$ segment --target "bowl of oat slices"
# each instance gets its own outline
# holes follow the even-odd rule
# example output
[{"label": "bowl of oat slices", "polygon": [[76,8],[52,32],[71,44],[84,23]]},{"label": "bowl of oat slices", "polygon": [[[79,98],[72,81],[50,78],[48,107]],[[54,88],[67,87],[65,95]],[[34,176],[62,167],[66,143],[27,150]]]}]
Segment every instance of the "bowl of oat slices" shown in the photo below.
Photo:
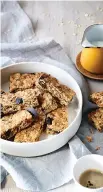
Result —
[{"label": "bowl of oat slices", "polygon": [[67,143],[76,133],[78,129],[81,122],[82,112],[82,94],[80,89],[76,81],[65,71],[55,66],[43,63],[31,62],[27,63],[22,62],[6,67],[2,68],[1,73],[1,95],[0,99],[1,107],[1,117],[0,121],[1,127],[1,151],[8,154],[18,156],[22,156],[26,157],[37,156],[43,155],[49,153],[58,149]]}]

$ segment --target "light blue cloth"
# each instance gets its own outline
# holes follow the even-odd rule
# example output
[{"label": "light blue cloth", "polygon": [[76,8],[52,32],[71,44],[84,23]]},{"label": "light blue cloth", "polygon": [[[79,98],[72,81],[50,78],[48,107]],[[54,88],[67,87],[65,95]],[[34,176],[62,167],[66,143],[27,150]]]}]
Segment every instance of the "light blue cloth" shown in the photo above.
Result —
[{"label": "light blue cloth", "polygon": [[[13,1],[14,2],[7,2],[3,1],[1,6],[2,10],[1,19],[2,17],[2,29],[1,38],[2,42],[1,47],[2,55],[1,62],[2,66],[5,66],[15,62],[26,61],[35,61],[44,62],[53,65],[57,66],[65,70],[73,76],[78,83],[82,91],[84,100],[83,113],[83,120],[80,128],[78,132],[78,135],[83,141],[86,135],[90,134],[89,130],[90,126],[87,122],[87,110],[96,106],[88,103],[88,97],[89,91],[85,81],[81,74],[77,71],[75,67],[69,58],[65,53],[62,47],[52,39],[37,40],[33,31],[31,22],[27,16],[20,7],[18,3]],[[17,186],[25,190],[40,191],[46,191],[60,186],[68,182],[72,179],[72,171],[73,165],[75,160],[83,155],[91,153],[89,151],[76,135],[69,143],[70,149],[67,145],[53,153],[41,157],[27,158],[15,157],[5,154],[1,154],[1,158],[0,163],[6,169],[2,169],[2,181],[5,176],[5,170],[9,172],[14,180]],[[86,146],[94,152],[95,152],[96,142],[98,139],[98,146],[102,141],[101,135],[96,130],[93,136],[94,138],[93,142]],[[101,150],[97,153],[103,154],[103,150]]]}]

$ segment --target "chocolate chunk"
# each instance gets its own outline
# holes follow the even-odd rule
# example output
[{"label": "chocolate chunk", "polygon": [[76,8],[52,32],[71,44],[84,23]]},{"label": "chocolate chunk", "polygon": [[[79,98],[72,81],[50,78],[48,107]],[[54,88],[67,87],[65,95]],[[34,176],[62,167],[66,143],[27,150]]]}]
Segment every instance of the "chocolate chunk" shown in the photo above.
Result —
[{"label": "chocolate chunk", "polygon": [[88,185],[93,186],[93,184],[91,183]]},{"label": "chocolate chunk", "polygon": [[48,77],[48,75],[44,73],[44,75],[43,73],[39,79],[40,80]]},{"label": "chocolate chunk", "polygon": [[11,135],[11,130],[8,130],[6,133],[6,137],[10,137]]},{"label": "chocolate chunk", "polygon": [[23,103],[23,99],[18,97],[17,99],[16,97],[16,104],[22,104]]},{"label": "chocolate chunk", "polygon": [[51,125],[53,120],[53,119],[49,117],[46,119],[46,123],[49,125]]},{"label": "chocolate chunk", "polygon": [[57,134],[59,134],[61,132],[59,131],[53,131]]},{"label": "chocolate chunk", "polygon": [[32,114],[33,117],[38,117],[38,112],[37,114],[36,108],[35,110],[32,106],[31,108],[28,108],[27,111]]}]

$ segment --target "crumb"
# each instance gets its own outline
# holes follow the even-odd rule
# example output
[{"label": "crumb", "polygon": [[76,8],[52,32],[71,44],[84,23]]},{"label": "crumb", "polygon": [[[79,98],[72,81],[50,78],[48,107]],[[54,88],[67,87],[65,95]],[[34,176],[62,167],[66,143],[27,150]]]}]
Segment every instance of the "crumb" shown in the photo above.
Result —
[{"label": "crumb", "polygon": [[80,45],[81,44],[81,40],[80,39],[77,43],[77,45]]},{"label": "crumb", "polygon": [[103,12],[103,9],[102,8],[98,9],[102,12]]},{"label": "crumb", "polygon": [[95,149],[96,151],[99,150],[100,150],[100,146],[97,146]]},{"label": "crumb", "polygon": [[86,136],[86,140],[89,142],[92,142],[93,140],[94,139],[90,136]]},{"label": "crumb", "polygon": [[82,25],[78,25],[79,29],[81,26]]},{"label": "crumb", "polygon": [[61,22],[60,24],[61,26],[64,25],[64,22]]},{"label": "crumb", "polygon": [[99,8],[101,7],[97,7],[97,10],[101,9]]},{"label": "crumb", "polygon": [[68,24],[72,23],[70,22],[72,21],[68,21]]},{"label": "crumb", "polygon": [[94,134],[94,132],[92,128],[90,128],[90,133],[93,134]]},{"label": "crumb", "polygon": [[85,16],[86,17],[88,17],[90,15],[86,13]]},{"label": "crumb", "polygon": [[85,144],[87,142],[83,141],[81,141]]},{"label": "crumb", "polygon": [[75,33],[73,33],[73,36],[77,36],[77,34]]}]

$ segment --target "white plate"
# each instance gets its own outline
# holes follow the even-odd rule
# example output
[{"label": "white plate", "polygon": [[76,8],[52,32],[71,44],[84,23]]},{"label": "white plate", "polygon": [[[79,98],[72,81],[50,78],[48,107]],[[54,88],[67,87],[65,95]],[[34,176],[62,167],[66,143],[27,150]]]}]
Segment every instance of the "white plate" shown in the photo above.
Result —
[{"label": "white plate", "polygon": [[50,74],[55,77],[63,84],[73,89],[76,93],[77,99],[73,100],[69,107],[69,124],[68,128],[64,130],[64,131],[57,135],[49,137],[45,137],[45,135],[41,137],[41,141],[32,143],[19,143],[8,141],[1,139],[1,151],[8,154],[18,156],[22,156],[26,157],[37,156],[43,155],[54,151],[58,149],[64,145],[74,136],[78,129],[81,122],[82,110],[82,96],[81,91],[76,81],[65,71],[57,67],[48,64],[33,62],[27,62],[23,63],[20,63],[14,64],[10,66],[2,68],[1,72],[2,88],[6,91],[8,90],[9,86],[9,80],[10,74],[18,72],[23,73],[43,72]]}]

